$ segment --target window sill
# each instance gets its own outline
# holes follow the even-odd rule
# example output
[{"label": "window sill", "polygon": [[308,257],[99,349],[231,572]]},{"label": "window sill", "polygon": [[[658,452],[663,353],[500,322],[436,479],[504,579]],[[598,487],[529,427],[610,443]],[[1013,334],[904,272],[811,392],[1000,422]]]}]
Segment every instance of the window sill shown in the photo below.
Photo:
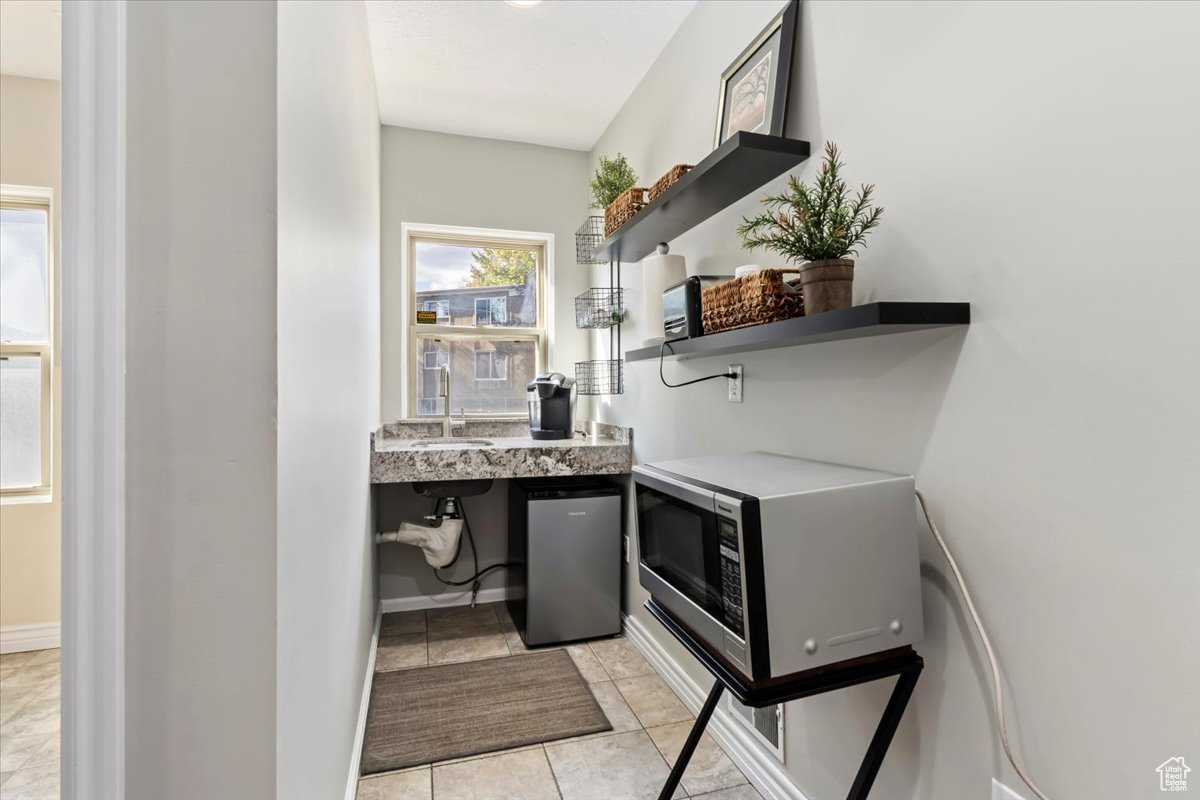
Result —
[{"label": "window sill", "polygon": [[53,496],[51,492],[47,491],[43,492],[34,492],[22,494],[10,494],[0,495],[0,506],[17,505],[30,505],[49,504],[53,502]]}]

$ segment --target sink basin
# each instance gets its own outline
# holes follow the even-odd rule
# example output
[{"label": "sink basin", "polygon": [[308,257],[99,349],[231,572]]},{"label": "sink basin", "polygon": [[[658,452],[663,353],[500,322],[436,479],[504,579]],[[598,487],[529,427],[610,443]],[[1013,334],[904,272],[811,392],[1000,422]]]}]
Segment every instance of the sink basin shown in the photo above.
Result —
[{"label": "sink basin", "polygon": [[444,447],[448,448],[477,447],[482,447],[491,446],[495,443],[490,440],[454,437],[433,437],[413,441],[411,446],[416,447]]}]

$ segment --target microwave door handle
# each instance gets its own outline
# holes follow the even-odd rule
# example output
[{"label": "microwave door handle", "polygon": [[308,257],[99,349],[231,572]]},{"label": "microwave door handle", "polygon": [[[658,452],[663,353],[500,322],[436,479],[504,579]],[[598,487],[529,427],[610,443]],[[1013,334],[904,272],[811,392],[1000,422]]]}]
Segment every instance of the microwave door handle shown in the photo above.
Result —
[{"label": "microwave door handle", "polygon": [[659,472],[651,472],[643,468],[636,468],[635,483],[639,483],[709,511],[715,512],[715,492],[702,490],[694,486],[675,479]]}]

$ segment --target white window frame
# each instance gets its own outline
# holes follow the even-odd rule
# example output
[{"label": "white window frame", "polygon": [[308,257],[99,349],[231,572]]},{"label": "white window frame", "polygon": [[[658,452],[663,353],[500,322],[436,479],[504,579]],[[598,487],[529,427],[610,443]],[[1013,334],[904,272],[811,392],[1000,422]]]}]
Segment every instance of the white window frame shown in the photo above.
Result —
[{"label": "white window frame", "polygon": [[26,342],[0,341],[0,357],[38,357],[41,362],[41,468],[40,484],[32,486],[0,488],[0,498],[10,502],[18,502],[22,500],[40,501],[51,496],[53,469],[53,385],[52,368],[54,355],[56,322],[53,299],[55,295],[55,237],[53,189],[49,188],[0,184],[0,206],[43,210],[47,217],[46,298],[48,333],[46,342]]},{"label": "white window frame", "polygon": [[[401,315],[403,335],[401,369],[404,386],[403,416],[407,419],[430,419],[432,415],[418,415],[417,391],[420,372],[412,366],[421,363],[420,348],[422,340],[463,341],[478,341],[498,338],[511,341],[533,341],[536,346],[536,374],[544,371],[553,347],[554,235],[549,233],[465,227],[403,222],[401,226],[403,293]],[[505,248],[528,248],[539,252],[538,277],[538,319],[535,327],[499,327],[449,324],[423,325],[415,322],[416,292],[415,246],[418,241],[454,245]],[[468,415],[486,418],[522,418],[523,413],[495,413]]]}]

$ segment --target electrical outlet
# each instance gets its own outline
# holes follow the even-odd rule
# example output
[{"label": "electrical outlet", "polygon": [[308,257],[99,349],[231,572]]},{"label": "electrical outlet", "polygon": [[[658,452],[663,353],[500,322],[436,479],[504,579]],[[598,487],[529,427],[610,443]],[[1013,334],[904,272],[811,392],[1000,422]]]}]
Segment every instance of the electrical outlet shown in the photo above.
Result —
[{"label": "electrical outlet", "polygon": [[738,364],[736,365],[729,365],[727,372],[736,376],[732,378],[727,378],[728,388],[728,401],[740,403],[743,401],[743,365]]},{"label": "electrical outlet", "polygon": [[1025,798],[1009,787],[993,777],[992,784],[991,800],[1025,800]]},{"label": "electrical outlet", "polygon": [[624,560],[626,564],[630,563],[630,540],[628,535],[623,535],[623,550]]}]

